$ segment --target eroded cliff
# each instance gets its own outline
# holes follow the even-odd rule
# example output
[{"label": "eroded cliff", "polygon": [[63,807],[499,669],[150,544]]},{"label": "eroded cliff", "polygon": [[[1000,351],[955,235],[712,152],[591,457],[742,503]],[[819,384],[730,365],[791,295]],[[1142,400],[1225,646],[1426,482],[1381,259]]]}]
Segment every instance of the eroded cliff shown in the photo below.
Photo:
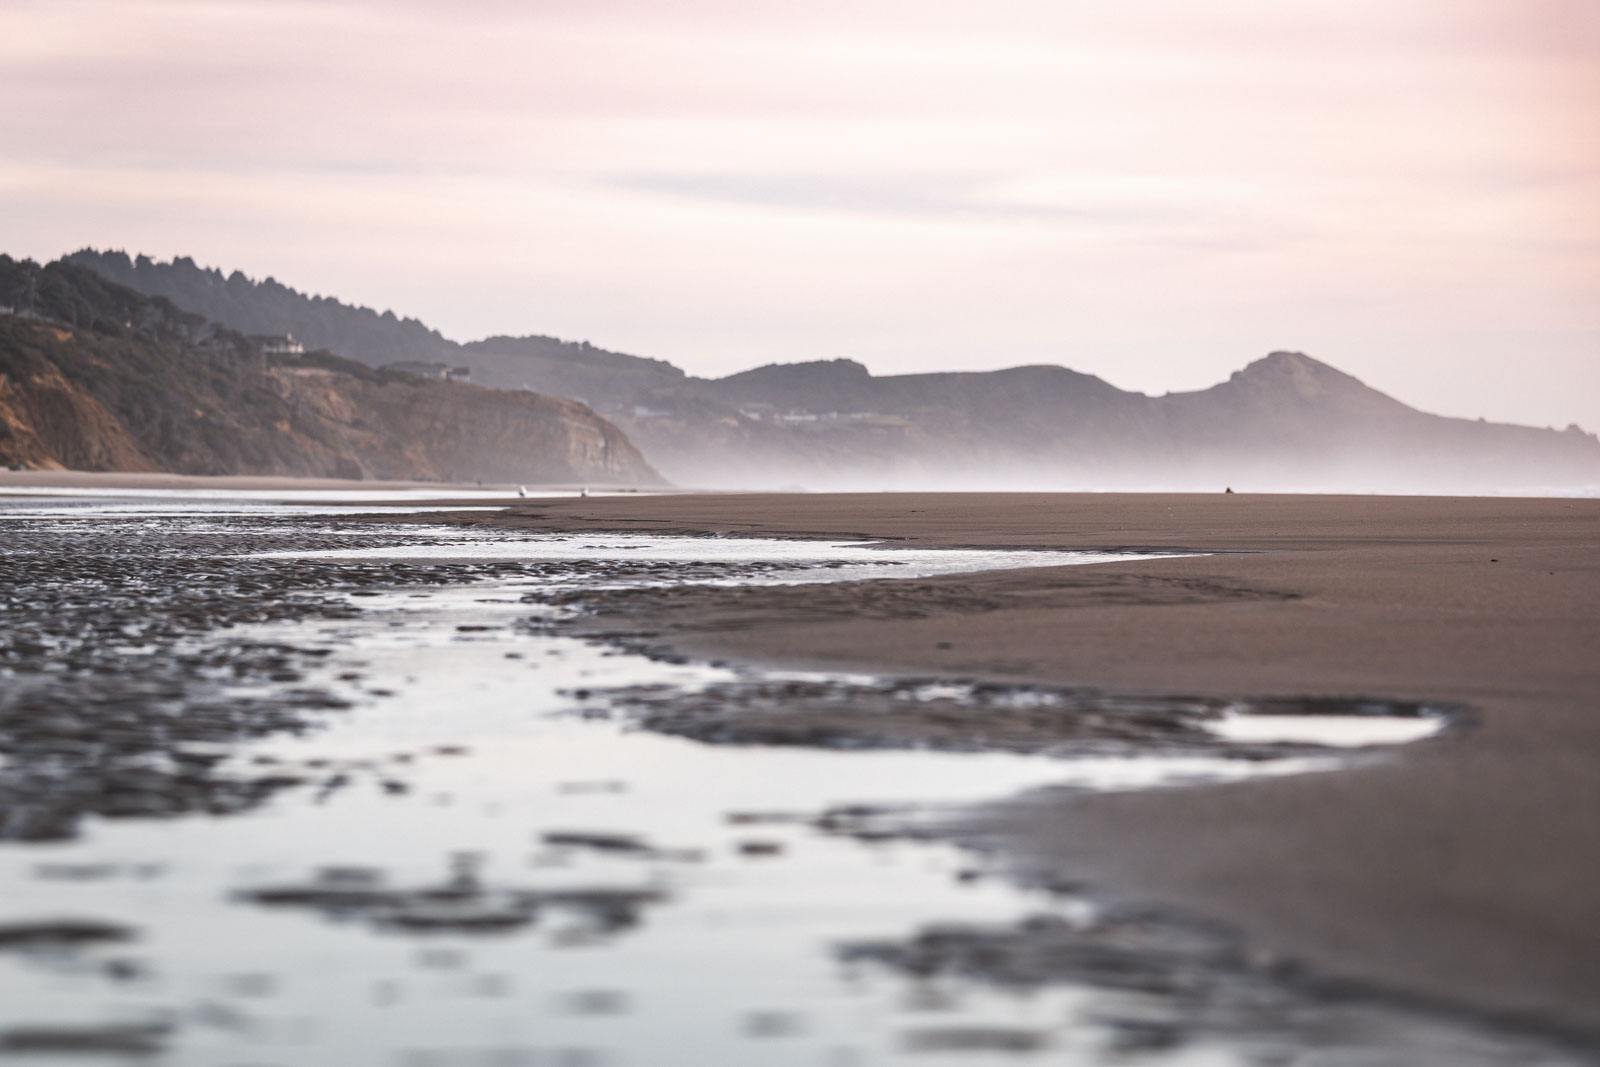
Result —
[{"label": "eroded cliff", "polygon": [[167,471],[186,474],[307,476],[377,479],[657,485],[661,479],[622,432],[582,403],[525,392],[500,391],[382,371],[324,354],[270,358],[248,339],[62,263],[43,267],[6,260],[0,270],[32,272],[33,313],[0,315],[0,465],[52,469]]}]

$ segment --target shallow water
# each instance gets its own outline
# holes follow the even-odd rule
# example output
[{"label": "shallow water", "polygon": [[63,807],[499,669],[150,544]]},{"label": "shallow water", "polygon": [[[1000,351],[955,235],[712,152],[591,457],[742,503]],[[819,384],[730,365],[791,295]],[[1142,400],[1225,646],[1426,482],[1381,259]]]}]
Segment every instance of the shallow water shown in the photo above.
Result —
[{"label": "shallow water", "polygon": [[392,560],[425,558],[430,560],[515,561],[529,560],[637,563],[712,564],[734,568],[744,565],[760,566],[763,570],[736,572],[716,584],[867,580],[877,578],[917,578],[1015,568],[1096,564],[1141,558],[1138,554],[1072,551],[1020,551],[969,549],[925,549],[890,547],[878,542],[632,535],[625,534],[516,536],[508,534],[488,535],[476,532],[445,543],[429,546],[423,555],[404,545],[386,543],[303,552],[262,553],[267,557],[339,560]]},{"label": "shallow water", "polygon": [[1445,720],[1441,718],[1396,718],[1377,716],[1273,715],[1230,711],[1209,727],[1219,737],[1232,741],[1260,743],[1283,743],[1298,742],[1337,747],[1351,747],[1411,743],[1436,735],[1444,728]]},{"label": "shallow water", "polygon": [[[690,692],[741,677],[734,669],[664,663],[521,624],[541,606],[522,602],[530,591],[583,581],[666,583],[676,567],[724,566],[697,581],[790,581],[921,575],[1039,562],[1091,562],[1008,553],[905,553],[837,544],[674,538],[462,538],[457,531],[339,531],[366,544],[280,553],[281,558],[449,558],[649,562],[644,574],[566,573],[560,565],[518,578],[354,597],[358,617],[233,627],[226,638],[328,651],[297,680],[353,702],[304,736],[279,735],[223,749],[222,772],[281,768],[309,779],[250,812],[152,821],[89,819],[77,841],[0,846],[0,922],[70,916],[126,925],[134,939],[0,954],[0,1036],[122,1025],[99,1036],[122,1051],[70,1053],[71,1062],[214,1064],[726,1064],[1015,1063],[1019,1055],[1066,1063],[1228,1064],[1262,1062],[1259,1044],[1201,1029],[1128,1058],[1127,992],[1068,982],[1040,983],[1023,995],[976,973],[915,976],[837,955],[840,944],[905,936],[934,922],[1005,924],[1043,913],[1074,925],[1093,921],[1088,899],[1018,890],[952,845],[872,832],[882,814],[896,827],[937,817],[941,805],[1002,797],[1035,785],[1122,789],[1332,769],[1331,754],[1248,761],[1199,754],[1052,759],[1023,755],[716,746],[634,730],[607,712],[607,689],[653,685]],[[1414,1062],[1504,1063],[1499,1040],[1445,1028],[1458,1058]],[[59,1063],[63,1054],[13,1049],[9,1061]],[[925,699],[960,699],[961,686],[930,687]],[[228,538],[259,536],[234,523]],[[310,519],[308,539],[329,536]]]},{"label": "shallow water", "polygon": [[[494,504],[452,506],[451,511],[502,511],[507,495],[505,491],[459,490],[442,495],[439,490],[330,490],[100,489],[0,486],[0,517],[19,519],[67,518],[117,520],[130,517],[259,516],[303,515],[410,514],[439,510],[436,501],[494,500]],[[553,490],[530,494],[529,499],[577,498],[579,492]]]}]

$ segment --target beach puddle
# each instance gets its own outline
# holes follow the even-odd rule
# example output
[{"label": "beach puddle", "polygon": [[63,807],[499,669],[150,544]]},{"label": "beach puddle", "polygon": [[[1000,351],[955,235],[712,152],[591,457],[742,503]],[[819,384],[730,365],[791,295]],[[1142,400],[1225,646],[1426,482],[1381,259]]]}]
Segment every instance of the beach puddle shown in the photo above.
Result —
[{"label": "beach puddle", "polygon": [[1396,714],[1396,705],[1340,701],[1305,701],[1291,714],[1277,708],[1230,704],[1222,709],[1217,717],[1205,725],[1218,738],[1241,744],[1303,744],[1342,748],[1405,744],[1435,736],[1448,727],[1455,716],[1448,710],[1415,705],[1405,706],[1406,714]]},{"label": "beach puddle", "polygon": [[[768,674],[657,659],[566,634],[549,591],[605,583],[833,581],[946,573],[1035,560],[1019,553],[913,554],[819,543],[694,538],[473,538],[328,525],[325,519],[200,518],[173,542],[173,528],[96,519],[95,530],[61,527],[74,558],[62,573],[97,575],[105,589],[124,582],[130,552],[148,598],[229,570],[226,607],[186,630],[187,600],[163,629],[124,634],[120,659],[83,660],[85,677],[120,664],[138,684],[161,689],[175,727],[199,707],[270,708],[285,715],[264,724],[126,747],[151,788],[183,788],[194,799],[169,819],[106,805],[141,793],[132,772],[98,781],[93,799],[71,810],[76,832],[0,847],[0,1050],[12,1063],[463,1065],[1017,1063],[1294,1064],[1309,1047],[1345,1056],[1314,1062],[1577,1063],[1535,1041],[1376,1002],[1330,1003],[1259,959],[1227,932],[1181,917],[1130,913],[1078,892],[1023,891],[936,833],[956,806],[1032,788],[1134,789],[1336,769],[1350,755],[1303,733],[1249,735],[1249,706],[1208,701],[1137,699],[970,681]],[[52,767],[83,778],[82,723],[15,735],[32,777],[9,786],[26,799]],[[12,653],[0,687],[54,690],[42,666],[83,654],[64,622],[45,651]],[[1344,709],[1300,718],[1438,726],[1437,708]],[[746,736],[749,724],[808,720],[805,736]],[[47,576],[47,528],[23,564]],[[123,711],[136,741],[155,697]],[[992,736],[974,742],[975,710],[993,721]],[[907,733],[906,723],[937,721],[945,732]]]}]

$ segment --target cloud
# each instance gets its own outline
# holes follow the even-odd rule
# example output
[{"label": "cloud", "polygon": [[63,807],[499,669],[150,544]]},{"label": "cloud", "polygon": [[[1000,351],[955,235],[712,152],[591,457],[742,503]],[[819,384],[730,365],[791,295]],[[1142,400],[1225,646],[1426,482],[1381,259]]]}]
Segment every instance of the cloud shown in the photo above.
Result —
[{"label": "cloud", "polygon": [[1008,194],[994,178],[934,175],[839,175],[804,173],[770,174],[640,174],[621,175],[612,180],[617,187],[727,203],[817,211],[909,216],[976,221],[1116,226],[1174,222],[1184,214],[1176,205],[1135,204],[1125,195],[1115,198],[1122,202],[1056,202]]}]

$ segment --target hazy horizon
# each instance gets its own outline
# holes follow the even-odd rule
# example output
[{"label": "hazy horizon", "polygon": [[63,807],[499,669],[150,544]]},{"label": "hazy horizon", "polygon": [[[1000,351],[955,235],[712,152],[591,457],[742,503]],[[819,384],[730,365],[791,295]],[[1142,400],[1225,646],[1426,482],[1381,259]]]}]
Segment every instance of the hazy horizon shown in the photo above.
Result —
[{"label": "hazy horizon", "polygon": [[1301,350],[1414,407],[1469,418],[1600,430],[1600,145],[1600,8],[1582,1],[1273,4],[1236,0],[1210,5],[927,4],[784,5],[700,0],[666,10],[631,0],[584,4],[154,2],[21,1],[0,12],[0,128],[11,149],[0,170],[6,252],[49,261],[85,245],[197,262],[419,319],[457,341],[497,334],[548,334],[669,361],[706,377],[773,363],[849,357],[882,375],[1054,362],[1146,394],[1205,388],[1273,349]]}]

